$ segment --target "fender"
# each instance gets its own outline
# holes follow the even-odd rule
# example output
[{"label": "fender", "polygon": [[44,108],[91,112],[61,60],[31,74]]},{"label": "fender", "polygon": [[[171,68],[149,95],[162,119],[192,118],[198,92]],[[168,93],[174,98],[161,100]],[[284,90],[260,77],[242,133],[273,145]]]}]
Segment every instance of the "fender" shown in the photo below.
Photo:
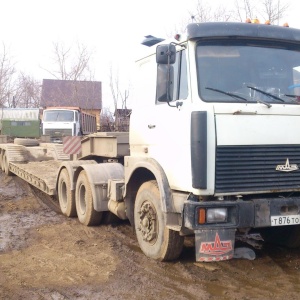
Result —
[{"label": "fender", "polygon": [[80,171],[85,169],[92,192],[94,209],[97,211],[108,211],[108,199],[107,195],[108,189],[108,180],[111,179],[124,180],[124,168],[122,164],[118,163],[106,163],[96,164],[90,163],[92,164],[84,164],[79,167],[76,171],[75,177],[78,177]]},{"label": "fender", "polygon": [[56,180],[56,192],[58,188],[58,179],[62,169],[66,169],[68,173],[71,183],[71,190],[75,190],[76,185],[76,181],[77,177],[75,176],[74,175],[76,171],[78,168],[79,167],[83,165],[93,164],[97,164],[97,162],[93,160],[81,160],[77,161],[66,161],[61,164],[59,169],[57,173]]},{"label": "fender", "polygon": [[129,182],[133,175],[138,169],[143,168],[149,170],[154,176],[158,184],[159,189],[160,193],[162,212],[167,213],[176,212],[173,202],[173,198],[170,186],[166,175],[164,171],[160,165],[156,160],[151,158],[135,157],[125,157],[125,196],[126,192],[128,182]]}]

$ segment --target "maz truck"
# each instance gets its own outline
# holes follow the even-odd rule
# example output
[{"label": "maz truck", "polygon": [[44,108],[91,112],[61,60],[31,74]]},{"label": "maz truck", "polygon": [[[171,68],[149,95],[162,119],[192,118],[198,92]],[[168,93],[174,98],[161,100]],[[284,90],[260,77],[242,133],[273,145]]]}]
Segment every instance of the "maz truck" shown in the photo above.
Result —
[{"label": "maz truck", "polygon": [[97,132],[96,116],[85,112],[84,110],[78,107],[48,107],[43,110],[42,123],[42,134],[46,136],[50,136],[50,141],[55,142],[62,143],[63,137],[68,136],[79,136],[87,134]]},{"label": "maz truck", "polygon": [[187,28],[187,37],[169,42],[161,42],[148,48],[148,53],[136,61],[137,72],[130,123],[129,137],[124,133],[101,133],[89,135],[82,140],[80,153],[76,159],[59,162],[59,157],[43,162],[42,156],[56,152],[37,148],[39,154],[33,155],[34,148],[6,144],[0,145],[0,164],[6,174],[14,173],[49,194],[57,196],[62,213],[69,217],[77,217],[82,224],[90,226],[104,222],[112,213],[122,219],[128,219],[135,230],[140,248],[148,257],[163,261],[177,259],[181,253],[185,236],[195,236],[195,255],[197,261],[219,261],[233,258],[236,236],[248,236],[257,232],[267,241],[272,241],[291,247],[300,247],[300,30],[286,27],[258,24],[219,22],[213,23],[190,24]]}]

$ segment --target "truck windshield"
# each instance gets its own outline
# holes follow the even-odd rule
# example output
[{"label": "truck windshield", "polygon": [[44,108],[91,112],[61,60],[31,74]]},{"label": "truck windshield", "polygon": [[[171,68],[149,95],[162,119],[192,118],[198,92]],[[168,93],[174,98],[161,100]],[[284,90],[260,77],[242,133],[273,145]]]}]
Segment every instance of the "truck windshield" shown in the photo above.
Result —
[{"label": "truck windshield", "polygon": [[53,110],[49,111],[44,111],[44,121],[49,122],[73,122],[74,120],[74,111],[64,110]]},{"label": "truck windshield", "polygon": [[300,46],[291,45],[258,41],[230,41],[222,42],[220,41],[200,43],[197,46],[197,70],[199,95],[202,100],[208,102],[259,102],[279,104],[278,103],[300,104]]}]

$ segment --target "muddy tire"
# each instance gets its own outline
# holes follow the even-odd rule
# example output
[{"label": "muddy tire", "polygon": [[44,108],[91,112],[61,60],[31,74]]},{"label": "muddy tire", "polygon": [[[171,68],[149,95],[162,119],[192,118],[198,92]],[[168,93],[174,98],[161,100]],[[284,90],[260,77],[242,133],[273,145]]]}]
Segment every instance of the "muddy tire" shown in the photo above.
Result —
[{"label": "muddy tire", "polygon": [[39,144],[39,142],[37,140],[33,139],[19,138],[15,138],[14,140],[14,144],[16,144],[26,146],[38,146]]},{"label": "muddy tire", "polygon": [[148,257],[161,261],[169,261],[178,258],[182,251],[184,238],[176,231],[167,228],[166,223],[165,216],[161,209],[160,194],[156,181],[149,181],[143,184],[142,184],[138,191],[136,198],[134,210],[134,219],[136,236],[141,249]]},{"label": "muddy tire", "polygon": [[292,226],[286,226],[276,227],[266,228],[262,230],[261,229],[261,234],[265,242],[273,244],[280,245],[284,246],[288,248],[299,248],[300,246],[300,225],[294,225]]},{"label": "muddy tire", "polygon": [[9,169],[9,163],[7,157],[6,151],[4,151],[2,155],[2,171],[5,172],[6,175],[11,176],[14,174],[10,172]]},{"label": "muddy tire", "polygon": [[86,172],[83,169],[79,175],[76,185],[75,198],[77,215],[80,222],[85,225],[89,226],[100,225],[102,217],[102,212],[99,212],[95,210],[94,211],[92,191],[88,179]]},{"label": "muddy tire", "polygon": [[1,169],[4,173],[5,171],[5,164],[4,157],[5,151],[6,150],[2,149],[0,154],[1,164]]},{"label": "muddy tire", "polygon": [[71,184],[70,180],[69,175],[66,169],[63,169],[60,174],[59,176],[58,183],[58,196],[60,208],[62,213],[68,217],[76,217],[77,215],[76,211],[75,196],[75,191],[71,191]]}]

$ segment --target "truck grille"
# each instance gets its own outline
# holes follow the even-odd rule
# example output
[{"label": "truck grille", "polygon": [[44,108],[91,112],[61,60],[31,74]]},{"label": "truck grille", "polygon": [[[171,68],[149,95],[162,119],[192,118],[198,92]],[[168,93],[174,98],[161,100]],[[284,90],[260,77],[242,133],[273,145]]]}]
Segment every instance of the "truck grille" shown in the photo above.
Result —
[{"label": "truck grille", "polygon": [[50,136],[51,137],[55,137],[68,136],[72,136],[72,129],[45,129],[45,134]]},{"label": "truck grille", "polygon": [[264,146],[218,146],[216,153],[215,193],[223,193],[256,192],[291,190],[300,190],[300,170],[290,172],[276,171],[278,165],[285,165],[288,159],[290,165],[296,165],[300,168],[300,145],[266,145]]}]

